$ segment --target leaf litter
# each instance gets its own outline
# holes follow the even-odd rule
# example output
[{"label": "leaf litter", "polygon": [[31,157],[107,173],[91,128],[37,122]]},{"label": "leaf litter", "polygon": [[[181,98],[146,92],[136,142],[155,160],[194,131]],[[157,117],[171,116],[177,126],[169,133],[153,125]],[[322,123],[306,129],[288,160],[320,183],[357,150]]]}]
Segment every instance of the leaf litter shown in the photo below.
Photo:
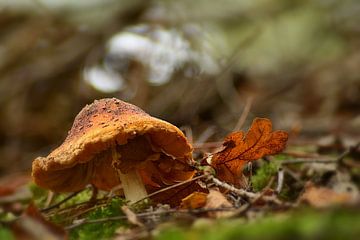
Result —
[{"label": "leaf litter", "polygon": [[[359,209],[359,191],[358,187],[360,175],[359,164],[359,144],[348,147],[341,147],[343,151],[336,156],[326,153],[335,145],[338,152],[339,144],[330,143],[329,148],[323,145],[319,147],[320,155],[305,150],[295,155],[288,150],[284,151],[287,143],[288,135],[285,131],[272,131],[271,120],[256,117],[247,133],[239,131],[229,134],[224,140],[222,148],[215,153],[197,154],[194,178],[165,188],[132,205],[128,205],[122,198],[100,191],[96,199],[92,199],[90,188],[71,194],[55,194],[50,201],[48,191],[29,184],[29,179],[14,177],[12,184],[2,184],[0,187],[0,236],[15,236],[20,239],[41,239],[40,234],[51,239],[81,239],[108,238],[121,239],[160,238],[170,229],[175,229],[179,226],[196,228],[202,224],[215,224],[212,219],[220,219],[248,222],[273,216],[291,215],[307,207],[326,209],[340,206]],[[28,189],[27,197],[17,197],[18,191]],[[253,166],[250,170],[246,168],[250,162]],[[154,204],[161,201],[168,204]],[[9,182],[9,178],[0,182]],[[1,202],[3,198],[11,200]],[[51,202],[46,208],[46,201]]]}]

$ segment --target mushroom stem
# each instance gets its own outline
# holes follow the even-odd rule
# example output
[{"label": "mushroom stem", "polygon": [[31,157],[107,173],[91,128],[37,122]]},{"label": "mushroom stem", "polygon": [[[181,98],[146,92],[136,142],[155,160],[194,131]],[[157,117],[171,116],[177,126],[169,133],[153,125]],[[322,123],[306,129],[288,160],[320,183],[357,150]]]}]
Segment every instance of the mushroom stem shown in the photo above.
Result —
[{"label": "mushroom stem", "polygon": [[[120,170],[116,168],[117,173],[119,178],[120,178],[121,183],[124,193],[125,197],[130,203],[131,204],[136,202],[146,197],[147,193],[144,185],[142,181],[141,177],[138,172],[135,168],[131,170],[125,174],[120,171]],[[116,147],[112,147],[112,157],[114,162],[119,160],[119,155],[116,149]]]},{"label": "mushroom stem", "polygon": [[118,175],[121,181],[124,192],[125,198],[130,201],[131,204],[136,202],[146,197],[147,193],[140,176],[137,171],[138,170],[133,170],[127,173],[128,174],[123,174],[119,169],[118,171]]}]

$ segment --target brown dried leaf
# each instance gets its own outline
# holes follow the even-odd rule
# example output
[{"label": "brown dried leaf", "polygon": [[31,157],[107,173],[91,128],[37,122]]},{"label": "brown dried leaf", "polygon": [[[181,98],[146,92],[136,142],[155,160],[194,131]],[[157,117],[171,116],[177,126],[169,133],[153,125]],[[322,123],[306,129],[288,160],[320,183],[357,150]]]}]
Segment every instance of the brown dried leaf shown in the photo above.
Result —
[{"label": "brown dried leaf", "polygon": [[201,208],[205,206],[207,202],[207,196],[208,194],[201,192],[194,192],[189,195],[181,200],[180,208],[185,209],[194,209]]},{"label": "brown dried leaf", "polygon": [[18,189],[27,184],[31,181],[31,177],[27,174],[14,174],[0,179],[0,197],[7,196],[12,194],[16,192]]},{"label": "brown dried leaf", "polygon": [[53,223],[46,220],[34,204],[30,204],[24,214],[12,225],[12,229],[17,239],[46,239],[53,240],[68,239],[68,235],[66,231],[62,227],[58,226]]},{"label": "brown dried leaf", "polygon": [[6,177],[0,179],[0,204],[5,203],[13,203],[29,199],[33,196],[27,185],[31,180],[30,176],[27,174],[13,174]]},{"label": "brown dried leaf", "polygon": [[324,187],[319,187],[315,186],[310,182],[306,184],[304,193],[302,194],[300,198],[300,202],[305,202],[316,208],[325,208],[330,207],[335,205],[348,204],[354,203],[356,200],[350,193],[346,192],[337,192],[330,188]]},{"label": "brown dried leaf", "polygon": [[256,160],[266,155],[276,154],[280,152],[285,148],[288,137],[287,131],[276,131],[272,132],[272,124],[270,120],[265,118],[255,118],[252,124],[246,135],[242,131],[232,133],[226,137],[223,144],[224,149],[214,154],[211,161],[211,166],[216,170],[218,178],[226,182],[233,184],[237,186],[241,186],[241,181],[239,180],[242,173],[243,167],[247,162]]},{"label": "brown dried leaf", "polygon": [[[183,199],[194,192],[207,192],[207,190],[200,186],[197,181],[193,181],[170,189],[166,191],[151,197],[151,200],[156,203],[166,203],[170,205],[172,207],[176,207],[180,205],[182,200]],[[160,186],[163,187],[167,187],[164,185]]]},{"label": "brown dried leaf", "polygon": [[[207,201],[205,207],[206,208],[210,209],[225,208],[229,207],[229,208],[233,206],[220,191],[211,189],[209,192],[209,194],[207,196]],[[231,211],[216,211],[214,212],[210,212],[207,214],[211,217],[218,218],[229,217],[233,214],[232,213]]]}]

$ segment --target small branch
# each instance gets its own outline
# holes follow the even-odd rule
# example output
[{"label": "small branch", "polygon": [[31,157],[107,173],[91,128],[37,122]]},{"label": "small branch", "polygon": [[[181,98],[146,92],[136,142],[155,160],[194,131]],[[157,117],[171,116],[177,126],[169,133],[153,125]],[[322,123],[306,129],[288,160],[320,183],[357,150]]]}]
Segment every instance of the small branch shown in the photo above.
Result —
[{"label": "small branch", "polygon": [[96,186],[92,184],[91,187],[92,185],[92,193],[91,197],[89,201],[92,202],[96,202],[98,194],[98,190]]},{"label": "small branch", "polygon": [[223,142],[205,142],[203,143],[194,143],[193,146],[195,149],[205,149],[214,148],[218,148],[222,146]]},{"label": "small branch", "polygon": [[119,184],[114,187],[108,192],[106,196],[110,198],[114,196],[115,194],[113,193],[121,189],[122,189],[122,185],[121,183]]},{"label": "small branch", "polygon": [[[186,181],[173,185],[159,190],[150,194],[146,197],[132,204],[136,204],[158,194],[169,190],[176,187],[181,186],[188,183],[195,181],[202,178],[206,177],[208,175],[202,175],[195,177]],[[98,204],[92,207],[78,213],[72,216],[72,218],[78,217],[79,216],[90,211],[99,208],[97,207],[101,207],[107,204],[106,202],[103,204]],[[103,199],[98,199],[98,201],[103,200],[110,199],[111,197]]]},{"label": "small branch", "polygon": [[360,146],[360,142],[359,142],[353,146],[349,147],[341,154],[339,156],[336,160],[340,162],[343,161],[344,158],[352,152],[350,151],[357,150]]},{"label": "small branch", "polygon": [[196,177],[195,177],[191,179],[187,180],[183,182],[178,183],[165,188],[159,190],[150,194],[149,194],[145,197],[139,200],[132,204],[136,204],[141,202],[149,198],[161,193],[169,190],[186,184],[200,179],[205,177],[208,175],[201,175]]},{"label": "small branch", "polygon": [[299,159],[285,160],[281,161],[281,164],[284,165],[294,164],[307,163],[318,163],[329,164],[336,163],[339,161],[336,159],[315,159],[301,158]]},{"label": "small branch", "polygon": [[108,203],[104,203],[100,204],[87,208],[72,215],[66,215],[66,218],[63,219],[58,222],[68,222],[70,218],[71,219],[74,219],[91,211],[108,205]]},{"label": "small branch", "polygon": [[233,186],[216,178],[212,176],[209,176],[209,179],[217,186],[222,187],[237,194],[242,197],[253,198],[257,197],[257,194],[252,192],[244,191],[246,190],[236,188]]},{"label": "small branch", "polygon": [[286,150],[282,152],[284,154],[288,156],[290,156],[296,158],[318,158],[320,155],[317,153],[302,152]]},{"label": "small branch", "polygon": [[44,208],[45,206],[45,208],[49,207],[52,202],[54,198],[55,194],[53,191],[48,191],[48,195],[46,200]]},{"label": "small branch", "polygon": [[252,199],[256,199],[261,198],[266,201],[272,202],[280,205],[284,203],[283,202],[275,197],[269,196],[262,196],[262,194],[260,193],[255,193],[246,191],[242,189],[239,189],[214,177],[213,176],[209,176],[209,179],[216,185],[220,187],[222,187],[239,195],[239,196],[246,197]]},{"label": "small branch", "polygon": [[77,195],[86,189],[87,188],[80,190],[76,192],[72,193],[68,196],[62,200],[57,203],[56,203],[53,205],[46,208],[41,209],[40,211],[42,212],[46,212],[55,208],[57,208],[61,205]]},{"label": "small branch", "polygon": [[284,172],[285,173],[291,177],[298,182],[302,182],[301,177],[300,179],[300,174],[298,173],[296,173],[291,170],[287,167],[283,166],[282,168]]},{"label": "small branch", "polygon": [[[224,211],[233,211],[238,208],[230,207],[221,207],[219,208],[210,208],[190,209],[186,209],[184,210],[180,209],[176,209],[162,210],[158,211],[135,214],[137,218],[141,218],[150,217],[157,215],[168,214],[196,214],[209,212]],[[74,224],[69,226],[65,227],[66,230],[70,230],[85,224],[91,224],[102,223],[111,221],[126,220],[128,219],[128,217],[124,215],[120,215],[122,216],[117,216],[104,218],[96,219],[90,220],[92,219],[82,219],[76,220]]]},{"label": "small branch", "polygon": [[58,209],[54,214],[54,212],[46,213],[46,217],[48,218],[57,214],[60,215],[67,214],[75,209],[79,209],[84,207],[86,206],[90,206],[90,208],[95,207],[100,207],[108,204],[109,197],[104,197],[99,199],[98,200],[97,198],[95,202],[91,202],[90,200],[82,202],[63,208]]},{"label": "small branch", "polygon": [[244,107],[241,115],[234,129],[234,131],[238,131],[242,128],[249,113],[253,102],[254,98],[255,97],[251,96],[247,98],[246,98],[245,102],[245,106]]},{"label": "small branch", "polygon": [[291,164],[308,163],[318,163],[329,164],[342,162],[345,157],[350,154],[352,150],[355,150],[359,148],[360,146],[360,142],[355,145],[350,147],[349,147],[335,159],[324,159],[318,158],[320,159],[312,158],[301,158],[289,160],[285,160],[280,163],[283,165]]},{"label": "small branch", "polygon": [[193,135],[192,128],[189,126],[183,126],[180,128],[183,132],[184,131],[186,137],[191,144],[193,144]]},{"label": "small branch", "polygon": [[252,186],[253,170],[253,166],[252,162],[249,161],[247,164],[249,172],[249,175],[248,180],[249,184],[247,188],[248,189],[250,188],[251,190]]},{"label": "small branch", "polygon": [[278,195],[281,191],[283,186],[284,180],[284,172],[283,168],[279,168],[277,181],[277,185],[276,190],[275,190]]},{"label": "small branch", "polygon": [[[196,141],[197,142],[193,144],[193,146],[197,144],[203,144],[205,143],[206,145],[206,141],[215,133],[215,127],[211,126],[211,127],[206,128],[206,130],[201,133],[198,137]],[[221,142],[220,145],[222,144]]]}]

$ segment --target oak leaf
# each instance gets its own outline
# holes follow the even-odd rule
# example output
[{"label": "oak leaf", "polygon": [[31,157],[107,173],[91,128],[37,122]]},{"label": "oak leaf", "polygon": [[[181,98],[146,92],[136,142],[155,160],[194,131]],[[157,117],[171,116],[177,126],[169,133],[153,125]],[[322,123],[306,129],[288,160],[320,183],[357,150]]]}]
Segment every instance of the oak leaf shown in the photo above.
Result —
[{"label": "oak leaf", "polygon": [[199,192],[194,192],[189,195],[181,200],[180,208],[183,209],[194,209],[201,208],[205,206],[207,202],[207,193]]},{"label": "oak leaf", "polygon": [[280,153],[285,148],[288,137],[287,131],[272,131],[272,124],[270,120],[265,118],[255,118],[252,124],[246,135],[242,131],[230,133],[225,139],[223,144],[224,149],[214,154],[211,160],[211,165],[216,171],[217,177],[224,181],[237,186],[241,186],[242,171],[245,164],[258,159],[266,155],[270,155]]}]

